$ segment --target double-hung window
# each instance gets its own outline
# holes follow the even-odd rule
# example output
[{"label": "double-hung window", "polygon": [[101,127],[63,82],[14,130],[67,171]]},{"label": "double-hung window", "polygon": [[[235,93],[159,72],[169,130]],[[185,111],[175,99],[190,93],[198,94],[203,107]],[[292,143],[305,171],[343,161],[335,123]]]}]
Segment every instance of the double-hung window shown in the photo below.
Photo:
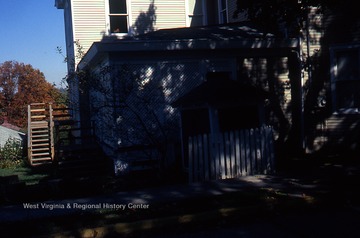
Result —
[{"label": "double-hung window", "polygon": [[129,18],[127,4],[127,0],[109,0],[109,15],[110,33],[128,33],[128,24]]},{"label": "double-hung window", "polygon": [[358,45],[351,45],[331,47],[330,49],[331,55],[331,73],[332,97],[334,109],[335,111],[342,112],[348,111],[355,112],[359,112],[360,106],[360,44]]}]

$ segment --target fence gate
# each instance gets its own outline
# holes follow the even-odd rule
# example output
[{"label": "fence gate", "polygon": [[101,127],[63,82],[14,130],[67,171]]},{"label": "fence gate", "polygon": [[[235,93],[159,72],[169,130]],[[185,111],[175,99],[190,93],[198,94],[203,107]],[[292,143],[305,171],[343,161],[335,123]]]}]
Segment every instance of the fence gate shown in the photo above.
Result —
[{"label": "fence gate", "polygon": [[274,172],[274,144],[273,131],[272,127],[265,126],[260,128],[239,130],[216,134],[204,134],[190,137],[188,141],[189,169],[189,182],[193,182],[222,179],[258,174],[268,174]]}]

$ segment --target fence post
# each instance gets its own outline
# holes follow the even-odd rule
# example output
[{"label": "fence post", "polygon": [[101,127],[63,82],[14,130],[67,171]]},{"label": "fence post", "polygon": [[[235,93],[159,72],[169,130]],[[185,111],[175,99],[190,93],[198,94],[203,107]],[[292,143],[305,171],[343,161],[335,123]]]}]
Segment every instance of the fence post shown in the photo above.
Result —
[{"label": "fence post", "polygon": [[241,163],[240,146],[240,136],[239,131],[235,131],[234,133],[235,141],[235,148],[234,146],[235,152],[236,168],[235,172],[238,178],[239,177],[240,177],[242,172],[241,169]]},{"label": "fence post", "polygon": [[205,180],[209,180],[210,179],[209,172],[211,170],[209,162],[209,145],[208,136],[209,135],[205,134],[203,136],[203,145],[204,163],[204,170],[205,168],[204,174],[204,178]]},{"label": "fence post", "polygon": [[197,181],[202,181],[204,178],[204,167],[203,154],[203,150],[202,135],[198,135],[197,138],[197,149],[198,153],[197,160],[198,161],[197,166]]},{"label": "fence post", "polygon": [[230,148],[230,153],[231,163],[230,170],[231,178],[233,178],[237,176],[236,169],[236,158],[235,141],[234,139],[235,131],[230,131],[229,134],[230,140],[229,144]]},{"label": "fence post", "polygon": [[188,149],[189,165],[188,178],[190,183],[192,183],[194,181],[193,178],[194,169],[193,166],[193,138],[191,137],[189,137],[188,142]]}]

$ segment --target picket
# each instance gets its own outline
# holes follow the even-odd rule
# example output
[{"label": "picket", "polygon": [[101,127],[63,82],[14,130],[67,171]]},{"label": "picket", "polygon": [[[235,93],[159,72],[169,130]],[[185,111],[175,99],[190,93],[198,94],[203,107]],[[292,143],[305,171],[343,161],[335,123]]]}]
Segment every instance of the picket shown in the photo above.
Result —
[{"label": "picket", "polygon": [[273,131],[271,127],[264,127],[259,128],[239,130],[216,134],[206,134],[190,137],[188,141],[189,169],[189,181],[192,182],[214,180],[219,179],[234,178],[242,176],[258,174],[268,174],[274,172],[274,146]]}]

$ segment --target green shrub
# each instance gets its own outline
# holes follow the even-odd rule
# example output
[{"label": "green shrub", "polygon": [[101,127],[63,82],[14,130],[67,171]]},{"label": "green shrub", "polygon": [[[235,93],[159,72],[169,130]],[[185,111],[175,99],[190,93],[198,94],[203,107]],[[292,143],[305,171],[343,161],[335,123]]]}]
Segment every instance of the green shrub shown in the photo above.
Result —
[{"label": "green shrub", "polygon": [[13,138],[9,138],[1,148],[0,146],[0,168],[8,168],[17,167],[21,165],[22,165],[23,159],[22,161],[23,149],[22,144],[20,141]]}]

